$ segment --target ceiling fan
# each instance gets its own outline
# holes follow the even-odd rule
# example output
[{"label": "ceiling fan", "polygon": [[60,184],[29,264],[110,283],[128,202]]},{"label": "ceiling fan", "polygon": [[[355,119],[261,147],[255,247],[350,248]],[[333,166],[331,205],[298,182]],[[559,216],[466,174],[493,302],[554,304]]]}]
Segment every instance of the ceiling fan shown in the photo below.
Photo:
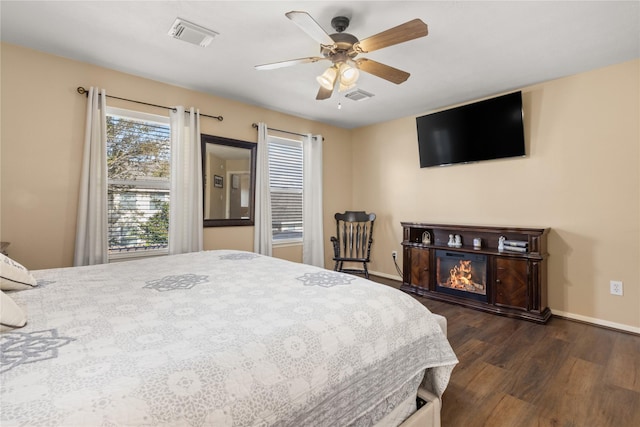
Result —
[{"label": "ceiling fan", "polygon": [[377,34],[361,40],[350,34],[344,32],[348,27],[350,19],[344,16],[335,16],[330,23],[337,33],[329,35],[307,12],[299,11],[292,11],[284,14],[316,41],[320,43],[321,56],[301,58],[254,66],[258,70],[268,70],[300,64],[317,62],[323,60],[329,60],[333,64],[322,74],[316,78],[320,86],[316,99],[321,100],[330,98],[337,86],[340,91],[348,90],[353,87],[358,79],[360,70],[394,83],[399,84],[407,80],[411,74],[406,72],[370,59],[363,58],[355,59],[358,54],[370,52],[428,35],[427,25],[419,19],[415,19]]}]

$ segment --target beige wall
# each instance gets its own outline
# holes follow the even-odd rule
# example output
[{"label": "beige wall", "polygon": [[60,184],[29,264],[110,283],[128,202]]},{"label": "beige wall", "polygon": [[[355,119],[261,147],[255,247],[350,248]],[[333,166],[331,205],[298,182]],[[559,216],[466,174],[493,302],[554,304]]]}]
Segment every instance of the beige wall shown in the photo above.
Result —
[{"label": "beige wall", "polygon": [[[523,89],[527,157],[445,167],[419,169],[415,116],[357,129],[353,135],[354,166],[359,172],[353,175],[353,207],[378,214],[371,270],[395,276],[390,251],[401,251],[402,231],[400,221],[421,221],[455,224],[550,227],[549,244],[549,305],[554,313],[563,313],[587,320],[598,319],[613,326],[626,325],[640,333],[640,266],[640,61],[636,60]],[[624,297],[609,295],[609,280],[623,280]]]},{"label": "beige wall", "polygon": [[[523,89],[528,157],[438,168],[419,169],[415,116],[350,131],[130,75],[13,46],[1,44],[1,103],[0,238],[11,242],[10,254],[31,269],[70,266],[72,261],[86,99],[75,92],[76,86],[103,86],[113,95],[164,105],[196,106],[205,114],[225,116],[223,122],[203,118],[201,132],[248,141],[257,141],[251,122],[264,121],[273,127],[303,133],[318,133],[324,135],[324,209],[326,266],[331,268],[329,238],[334,230],[333,213],[351,208],[378,213],[371,269],[388,276],[396,275],[389,252],[401,249],[402,232],[399,221],[423,221],[449,223],[549,227],[549,303],[553,312],[603,324],[640,331],[640,124],[640,61],[633,61]],[[205,228],[205,248],[253,249],[253,227]],[[274,255],[300,262],[300,246],[287,246],[275,250]],[[607,285],[611,279],[624,281],[624,297],[610,296]],[[451,193],[464,192],[467,206],[451,206]],[[110,102],[111,106],[141,108],[135,104]],[[156,115],[163,110],[147,109]]]},{"label": "beige wall", "polygon": [[[75,233],[77,202],[85,117],[86,98],[76,93],[77,86],[106,88],[108,94],[166,106],[176,105],[195,106],[204,114],[223,115],[224,121],[203,118],[200,125],[203,133],[253,142],[257,142],[257,132],[250,124],[263,121],[272,127],[302,133],[322,134],[324,138],[324,193],[325,221],[333,221],[333,212],[347,208],[351,204],[350,131],[197,92],[3,43],[1,47],[1,98],[0,239],[11,242],[9,254],[30,269],[72,266]],[[204,229],[205,249],[228,248],[253,251],[253,227],[225,227]],[[165,110],[109,99],[108,105],[166,115]],[[301,246],[274,248],[274,256],[295,260],[301,260]],[[331,231],[330,226],[325,231],[327,244]]]}]

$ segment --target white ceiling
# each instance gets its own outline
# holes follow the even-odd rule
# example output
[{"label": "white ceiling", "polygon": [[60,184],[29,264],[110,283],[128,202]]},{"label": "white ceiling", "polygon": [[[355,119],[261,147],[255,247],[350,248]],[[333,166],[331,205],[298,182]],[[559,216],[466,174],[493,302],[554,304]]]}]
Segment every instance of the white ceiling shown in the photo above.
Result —
[{"label": "white ceiling", "polygon": [[[296,1],[1,1],[0,5],[2,41],[27,47],[215,95],[346,128],[353,128],[396,118],[422,114],[435,109],[512,90],[536,83],[634,59],[640,57],[640,1],[533,1],[439,1]],[[319,55],[319,45],[284,15],[291,10],[307,11],[329,34],[333,33],[330,22],[334,16],[343,15],[352,18],[347,32],[362,39],[415,18],[421,18],[429,27],[429,36],[359,56],[369,58],[411,73],[411,77],[400,86],[362,72],[357,87],[376,96],[362,101],[352,101],[338,94],[325,101],[315,101],[318,86],[315,79],[329,64],[325,61],[266,71],[255,71],[254,65]],[[166,34],[177,16],[220,33],[208,48],[202,48],[170,37]],[[219,114],[215,106],[197,106],[205,114]],[[106,87],[109,94],[127,97],[118,87]]]}]

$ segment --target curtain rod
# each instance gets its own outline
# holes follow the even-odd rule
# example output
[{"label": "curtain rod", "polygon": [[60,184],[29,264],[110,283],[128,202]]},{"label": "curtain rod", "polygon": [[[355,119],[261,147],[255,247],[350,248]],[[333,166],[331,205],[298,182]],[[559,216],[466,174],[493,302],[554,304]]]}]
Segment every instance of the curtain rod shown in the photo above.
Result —
[{"label": "curtain rod", "polygon": [[[288,134],[296,135],[298,136],[305,137],[308,135],[295,132],[277,129],[268,127],[267,129],[270,130]],[[252,123],[252,127],[256,129],[258,128],[258,124],[256,123]],[[324,142],[324,136],[322,139],[323,139]]]},{"label": "curtain rod", "polygon": [[[133,100],[114,96],[110,95],[105,95],[109,98],[117,99],[125,101],[130,102],[161,108],[176,111],[175,108],[154,104]],[[77,92],[86,96],[88,96],[88,91],[81,86],[77,88]],[[223,116],[215,116],[204,114],[200,114],[200,116],[217,119],[219,121],[223,120]]]}]

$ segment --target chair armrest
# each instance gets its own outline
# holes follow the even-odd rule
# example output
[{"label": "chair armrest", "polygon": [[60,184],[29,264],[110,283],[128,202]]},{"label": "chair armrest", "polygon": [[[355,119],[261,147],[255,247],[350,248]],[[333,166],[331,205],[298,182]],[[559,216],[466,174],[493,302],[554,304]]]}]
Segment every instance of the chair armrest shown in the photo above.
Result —
[{"label": "chair armrest", "polygon": [[333,235],[330,239],[333,245],[334,255],[335,258],[339,257],[339,243],[338,239],[334,236]]}]

